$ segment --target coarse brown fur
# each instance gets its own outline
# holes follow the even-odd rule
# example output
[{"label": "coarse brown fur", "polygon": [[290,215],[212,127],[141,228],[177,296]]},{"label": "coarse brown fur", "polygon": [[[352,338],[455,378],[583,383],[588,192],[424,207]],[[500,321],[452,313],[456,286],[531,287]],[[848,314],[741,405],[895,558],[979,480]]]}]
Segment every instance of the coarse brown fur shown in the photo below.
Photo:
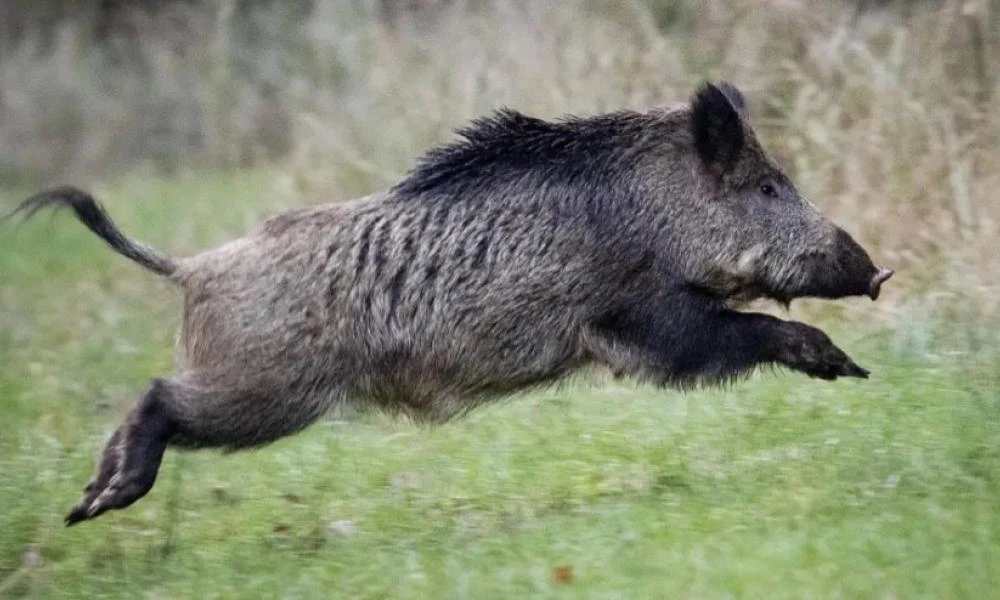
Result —
[{"label": "coarse brown fur", "polygon": [[388,190],[352,202],[326,204],[279,214],[240,239],[186,259],[170,258],[123,236],[89,194],[70,187],[41,193],[22,205],[29,213],[49,205],[66,205],[116,250],[178,284],[183,291],[182,362],[170,379],[155,379],[106,446],[95,477],[66,520],[70,524],[131,504],[151,489],[166,446],[244,448],[261,445],[303,429],[338,402],[372,406],[429,423],[441,423],[491,399],[562,378],[588,364],[604,365],[615,373],[679,388],[734,379],[761,365],[781,364],[815,377],[868,376],[817,328],[760,314],[736,312],[731,305],[763,296],[783,302],[802,296],[835,298],[866,293],[874,299],[890,271],[876,269],[863,249],[800,197],[791,182],[764,152],[750,127],[742,94],[730,84],[701,86],[689,103],[670,110],[630,111],[547,122],[505,109],[460,131],[463,139],[431,151],[404,180]]}]

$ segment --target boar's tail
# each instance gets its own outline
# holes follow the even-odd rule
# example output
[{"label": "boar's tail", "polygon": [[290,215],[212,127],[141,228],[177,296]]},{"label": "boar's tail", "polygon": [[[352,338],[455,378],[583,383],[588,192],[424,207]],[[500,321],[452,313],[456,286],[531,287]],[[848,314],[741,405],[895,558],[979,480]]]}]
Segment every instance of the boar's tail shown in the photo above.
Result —
[{"label": "boar's tail", "polygon": [[63,186],[41,192],[25,200],[8,218],[23,212],[25,220],[44,208],[72,208],[79,220],[117,252],[151,271],[164,276],[170,276],[176,271],[177,265],[171,258],[139,242],[126,237],[116,226],[102,207],[90,194],[71,186]]}]

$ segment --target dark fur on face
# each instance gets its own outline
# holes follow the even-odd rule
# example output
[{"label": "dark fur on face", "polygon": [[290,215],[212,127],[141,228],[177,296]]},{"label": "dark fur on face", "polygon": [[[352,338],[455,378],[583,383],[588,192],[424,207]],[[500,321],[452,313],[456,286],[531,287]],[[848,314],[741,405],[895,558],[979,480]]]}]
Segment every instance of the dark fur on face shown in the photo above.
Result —
[{"label": "dark fur on face", "polygon": [[618,375],[676,387],[733,380],[760,366],[782,365],[814,377],[868,376],[819,329],[765,315],[733,311],[730,303],[755,298],[875,296],[888,271],[875,269],[865,251],[800,197],[791,182],[762,150],[749,124],[745,101],[734,85],[701,86],[689,104],[673,110],[628,111],[549,122],[504,109],[459,131],[461,139],[430,151],[406,178],[385,192],[341,204],[326,204],[279,214],[240,239],[185,259],[171,258],[125,237],[91,196],[74,188],[54,188],[24,202],[29,213],[46,206],[67,206],[113,249],[174,282],[183,290],[182,363],[170,378],[155,379],[108,443],[95,476],[66,520],[70,524],[130,505],[151,489],[165,447],[238,449],[262,445],[303,429],[334,405],[348,403],[404,414],[423,422],[440,423],[504,395],[559,380],[589,365],[602,365]]}]

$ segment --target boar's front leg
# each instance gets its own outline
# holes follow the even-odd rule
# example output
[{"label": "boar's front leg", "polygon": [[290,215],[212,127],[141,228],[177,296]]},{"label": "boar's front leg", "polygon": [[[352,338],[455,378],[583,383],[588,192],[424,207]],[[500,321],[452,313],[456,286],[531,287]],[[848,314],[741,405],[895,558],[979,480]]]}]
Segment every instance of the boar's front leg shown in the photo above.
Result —
[{"label": "boar's front leg", "polygon": [[820,329],[798,322],[781,320],[768,317],[774,320],[771,343],[775,353],[773,361],[817,378],[832,380],[838,377],[849,377],[868,378],[869,372],[859,366],[839,348],[835,346],[827,335]]},{"label": "boar's front leg", "polygon": [[761,313],[743,313],[722,308],[712,303],[684,296],[678,296],[663,302],[637,304],[611,312],[595,322],[585,333],[584,345],[595,360],[608,366],[618,375],[633,375],[667,384],[721,381],[744,374],[761,364],[780,364],[814,377],[831,380],[840,377],[867,377],[868,371],[858,366],[820,330],[800,322],[786,321]]}]

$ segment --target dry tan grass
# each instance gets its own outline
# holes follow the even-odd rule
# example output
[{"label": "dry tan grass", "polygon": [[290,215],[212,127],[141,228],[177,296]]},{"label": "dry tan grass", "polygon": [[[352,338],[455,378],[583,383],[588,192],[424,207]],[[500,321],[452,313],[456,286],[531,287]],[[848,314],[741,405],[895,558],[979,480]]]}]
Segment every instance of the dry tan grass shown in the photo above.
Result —
[{"label": "dry tan grass", "polygon": [[221,1],[183,16],[200,35],[179,45],[162,20],[144,24],[142,42],[113,63],[74,26],[65,26],[48,46],[30,35],[0,61],[0,174],[38,179],[102,177],[146,163],[167,170],[280,162],[300,199],[323,193],[344,198],[389,185],[429,146],[448,138],[454,127],[501,104],[541,116],[642,107],[684,99],[702,78],[727,78],[748,92],[758,129],[812,199],[899,272],[877,314],[899,318],[960,308],[984,315],[1000,314],[999,265],[993,246],[1000,230],[1000,115],[995,107],[1000,69],[1000,4],[983,0],[915,2],[909,9],[854,10],[854,3],[734,0],[521,2],[501,0],[439,11],[413,27],[387,28],[375,18],[374,6],[316,0],[314,14],[302,22],[275,10],[258,13],[254,33],[236,25],[236,3]]}]

